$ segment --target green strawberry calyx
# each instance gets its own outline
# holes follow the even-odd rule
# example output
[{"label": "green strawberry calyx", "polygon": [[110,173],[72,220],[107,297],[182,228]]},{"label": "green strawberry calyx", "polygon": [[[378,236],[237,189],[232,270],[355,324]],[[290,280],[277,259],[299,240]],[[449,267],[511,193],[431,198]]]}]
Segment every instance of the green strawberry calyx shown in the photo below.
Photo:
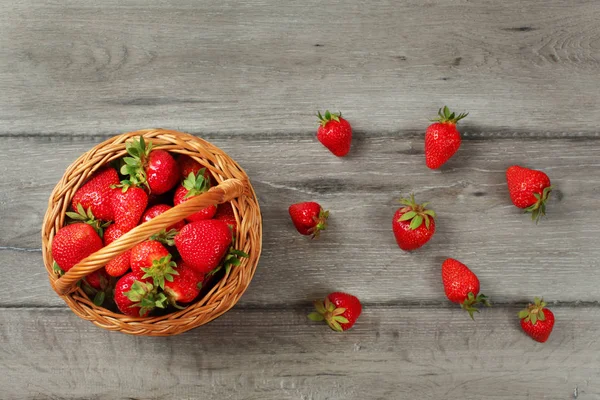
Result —
[{"label": "green strawberry calyx", "polygon": [[124,293],[127,298],[134,303],[129,308],[137,307],[141,308],[139,312],[140,316],[144,316],[155,308],[166,308],[168,304],[167,296],[163,292],[158,292],[156,286],[149,282],[134,281],[129,291]]},{"label": "green strawberry calyx", "polygon": [[225,272],[229,273],[232,267],[236,267],[241,265],[241,258],[247,258],[250,256],[243,251],[235,249],[233,246],[231,246],[219,265],[214,269],[206,275],[211,276],[215,274],[223,268],[225,268]]},{"label": "green strawberry calyx", "polygon": [[439,109],[437,118],[431,120],[432,122],[436,122],[445,123],[455,124],[462,119],[468,116],[468,112],[466,113],[462,113],[457,115],[453,112],[451,112],[447,106],[443,106],[445,107]]},{"label": "green strawberry calyx", "polygon": [[331,121],[340,122],[340,118],[342,117],[342,113],[341,112],[335,113],[331,113],[330,111],[326,110],[324,115],[322,115],[320,111],[316,114],[319,120],[319,124],[323,127],[324,127],[328,124],[327,123]]},{"label": "green strawberry calyx", "polygon": [[474,319],[474,312],[479,312],[479,309],[475,306],[482,304],[487,307],[491,307],[491,304],[488,299],[484,294],[479,294],[476,296],[471,292],[469,292],[465,300],[460,304],[462,309],[466,310],[473,321]]},{"label": "green strawberry calyx", "polygon": [[342,332],[343,330],[341,324],[345,324],[349,323],[348,319],[342,315],[347,309],[342,307],[337,307],[326,297],[324,301],[318,300],[313,303],[316,311],[307,315],[309,319],[316,322],[325,321],[331,329],[337,332]]},{"label": "green strawberry calyx", "polygon": [[545,321],[545,315],[543,309],[546,305],[542,298],[534,297],[534,304],[529,304],[526,309],[522,310],[518,313],[518,317],[526,322],[530,322],[532,325],[536,325],[537,321]]},{"label": "green strawberry calyx", "polygon": [[183,197],[187,199],[205,192],[210,189],[210,180],[205,178],[204,174],[207,168],[201,168],[197,173],[191,172],[185,179],[182,183],[183,187],[188,190],[187,194]]},{"label": "green strawberry calyx", "polygon": [[159,232],[149,237],[150,240],[157,241],[163,244],[170,246],[174,246],[175,244],[174,240],[175,236],[179,233],[176,229],[170,229],[168,232],[164,229]]},{"label": "green strawberry calyx", "polygon": [[143,279],[147,278],[151,278],[154,282],[154,286],[159,287],[164,290],[165,280],[171,282],[173,281],[173,275],[179,275],[176,269],[176,263],[173,261],[171,261],[171,254],[168,255],[159,259],[153,261],[151,267],[145,268],[140,269],[145,273],[142,277]]},{"label": "green strawberry calyx", "polygon": [[[123,158],[123,164],[120,170],[121,174],[129,176],[129,180],[123,181],[132,186],[146,186],[150,190],[147,180],[146,168],[149,155],[152,150],[153,146],[152,142],[146,143],[142,135],[138,139],[134,138],[131,142],[126,143],[126,150],[129,156]],[[123,191],[126,191],[125,186]]]},{"label": "green strawberry calyx", "polygon": [[81,222],[85,223],[93,227],[98,234],[102,239],[103,236],[104,229],[110,225],[111,221],[102,222],[101,220],[97,220],[93,214],[90,208],[86,211],[80,203],[77,206],[77,212],[66,212],[66,215],[72,220],[72,223]]},{"label": "green strawberry calyx", "polygon": [[533,194],[537,200],[534,204],[528,207],[523,211],[526,213],[532,213],[532,219],[537,224],[542,216],[545,216],[546,212],[546,203],[549,198],[551,192],[554,186],[548,186],[543,189],[542,194],[536,193]]},{"label": "green strawberry calyx", "polygon": [[327,229],[327,221],[329,217],[329,211],[321,208],[318,216],[314,216],[313,219],[315,223],[314,227],[308,230],[309,233],[314,240],[320,236],[320,232]]},{"label": "green strawberry calyx", "polygon": [[402,214],[397,222],[410,221],[410,225],[409,226],[411,230],[415,230],[425,223],[426,228],[429,230],[431,222],[436,217],[436,213],[432,210],[425,207],[430,203],[417,204],[414,197],[414,194],[411,194],[409,199],[403,198],[399,202],[406,207],[401,208]]}]

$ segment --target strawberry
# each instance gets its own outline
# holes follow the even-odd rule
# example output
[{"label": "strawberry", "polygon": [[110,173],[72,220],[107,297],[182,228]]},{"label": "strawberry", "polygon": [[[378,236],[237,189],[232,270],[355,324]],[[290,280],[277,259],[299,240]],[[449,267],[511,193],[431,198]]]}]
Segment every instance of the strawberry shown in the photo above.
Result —
[{"label": "strawberry", "polygon": [[434,211],[424,208],[430,203],[416,204],[414,194],[410,194],[410,199],[401,199],[400,201],[404,206],[397,210],[393,217],[392,225],[394,234],[398,245],[402,250],[411,251],[420,248],[429,241],[435,232],[435,219],[436,215]]},{"label": "strawberry", "polygon": [[187,224],[174,239],[176,247],[185,263],[192,267],[197,273],[204,274],[208,273],[218,267],[220,262],[227,253],[232,241],[232,234],[228,226],[225,222],[218,220],[202,220]]},{"label": "strawberry", "polygon": [[194,173],[196,176],[200,170],[203,169],[203,175],[205,179],[209,181],[212,185],[215,183],[211,173],[208,169],[204,167],[198,162],[189,156],[185,155],[181,155],[178,159],[179,168],[181,173],[180,178],[181,180],[185,180],[189,175],[190,173]]},{"label": "strawberry", "polygon": [[481,303],[489,308],[490,304],[485,295],[479,294],[480,284],[476,275],[464,264],[454,259],[448,258],[442,263],[442,279],[445,293],[448,299],[452,302],[460,304],[462,309],[466,310],[472,319],[474,319],[473,312],[480,312],[475,306]]},{"label": "strawberry", "polygon": [[123,175],[129,175],[129,184],[137,186],[145,185],[151,193],[158,195],[168,192],[178,183],[180,174],[178,165],[170,153],[164,150],[153,150],[153,145],[151,142],[146,145],[143,136],[139,136],[139,140],[133,139],[133,141],[126,144],[126,149],[130,156],[123,159],[125,163],[120,170]]},{"label": "strawberry", "polygon": [[92,299],[94,304],[98,306],[102,306],[107,296],[111,296],[110,285],[110,278],[104,268],[102,268],[91,273],[84,278],[81,287],[88,296]]},{"label": "strawberry", "polygon": [[117,190],[113,193],[112,204],[115,225],[119,227],[124,232],[128,232],[137,226],[146,208],[148,200],[148,196],[144,190],[135,186],[128,186],[125,183],[122,190]]},{"label": "strawberry", "polygon": [[309,313],[308,318],[314,321],[326,321],[330,328],[336,331],[340,332],[348,330],[353,326],[360,315],[363,307],[357,297],[343,292],[335,292],[329,294],[324,301],[318,300],[314,302],[316,312]]},{"label": "strawberry", "polygon": [[164,293],[157,292],[156,287],[146,279],[142,279],[132,272],[125,275],[118,280],[115,287],[114,296],[114,300],[118,308],[123,314],[135,317],[144,317],[155,308],[166,308],[167,304],[167,299]]},{"label": "strawberry", "polygon": [[231,202],[226,202],[218,206],[217,211],[213,219],[221,220],[227,223],[230,227],[235,236],[237,232],[237,223]]},{"label": "strawberry", "polygon": [[[129,270],[130,266],[130,249],[114,258],[107,263],[105,267],[106,271],[110,276],[117,277],[121,276]],[[113,242],[122,236],[126,232],[119,228],[116,224],[112,224],[105,230],[104,235],[104,245],[106,246]]]},{"label": "strawberry", "polygon": [[175,262],[171,261],[171,255],[165,247],[157,241],[149,240],[136,245],[131,250],[131,256],[130,260],[132,272],[138,276],[145,278],[151,278],[154,285],[163,289],[165,285],[165,280],[170,281],[173,279],[173,275],[177,275],[176,266]]},{"label": "strawberry", "polygon": [[288,210],[293,223],[299,233],[303,235],[310,235],[314,238],[318,237],[321,231],[327,229],[327,220],[329,216],[329,211],[324,210],[317,202],[302,202],[300,203],[292,204]]},{"label": "strawberry", "polygon": [[174,276],[172,281],[165,282],[164,292],[172,305],[176,305],[178,303],[187,303],[191,302],[199,295],[204,277],[182,261],[178,261],[176,269],[179,275]]},{"label": "strawberry", "polygon": [[543,343],[547,341],[553,329],[555,318],[551,310],[544,308],[547,304],[541,299],[536,297],[534,300],[534,304],[529,304],[527,308],[519,312],[518,317],[519,315],[522,330],[536,341]]},{"label": "strawberry", "polygon": [[71,202],[71,207],[75,212],[80,204],[84,210],[89,210],[97,219],[110,222],[113,218],[111,203],[112,192],[114,191],[113,186],[119,184],[119,179],[116,169],[109,167],[104,167],[93,174],[91,178],[81,187],[77,190]]},{"label": "strawberry", "polygon": [[[164,204],[157,204],[147,209],[142,216],[141,221],[142,223],[147,222],[159,215],[172,208],[171,206]],[[174,230],[173,229],[178,231],[182,229],[185,224],[184,220],[167,227],[166,231]]]},{"label": "strawberry", "polygon": [[546,204],[552,188],[549,177],[543,171],[533,170],[515,165],[508,168],[506,172],[506,177],[510,196],[514,205],[520,208],[524,208],[526,212],[532,213],[532,219],[537,223],[541,216],[545,216]]},{"label": "strawberry", "polygon": [[[204,178],[204,169],[201,169],[197,175],[191,172],[188,176],[176,190],[174,196],[174,204],[175,206],[184,202],[191,198],[207,191],[210,189],[210,181]],[[204,220],[213,218],[217,210],[217,205],[211,205],[185,218],[189,222]]]},{"label": "strawberry", "polygon": [[103,267],[100,269],[95,271],[91,273],[84,278],[87,283],[93,288],[97,290],[103,290],[107,288],[110,278]]},{"label": "strawberry", "polygon": [[317,139],[336,156],[341,157],[347,155],[351,148],[352,134],[352,128],[348,121],[343,118],[341,113],[331,113],[326,110],[324,117],[319,111],[317,115],[320,121],[320,125],[317,131]]},{"label": "strawberry", "polygon": [[436,121],[427,128],[425,135],[425,149],[426,165],[431,169],[438,169],[450,159],[458,150],[461,144],[461,137],[456,127],[457,122],[466,117],[469,113],[463,113],[456,116],[455,113],[451,113],[447,106],[438,111],[439,118],[432,120]]},{"label": "strawberry", "polygon": [[54,237],[52,244],[52,253],[54,260],[65,273],[82,260],[102,248],[103,246],[102,240],[93,227],[85,223],[75,223],[61,228]]}]

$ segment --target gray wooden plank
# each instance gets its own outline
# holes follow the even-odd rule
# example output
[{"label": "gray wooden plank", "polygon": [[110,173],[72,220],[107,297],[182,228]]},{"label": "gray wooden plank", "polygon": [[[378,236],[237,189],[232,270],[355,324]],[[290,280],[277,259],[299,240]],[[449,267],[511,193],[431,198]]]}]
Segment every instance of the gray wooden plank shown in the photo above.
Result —
[{"label": "gray wooden plank", "polygon": [[0,334],[3,344],[0,348],[0,385],[6,398],[15,399],[184,399],[193,398],[262,400],[381,399],[453,399],[562,400],[575,398],[588,400],[600,398],[597,377],[600,373],[600,342],[596,333],[600,327],[600,308],[554,308],[557,320],[554,331],[546,344],[537,344],[521,332],[516,317],[517,308],[504,308],[487,311],[474,323],[458,309],[366,308],[353,330],[340,335],[306,320],[306,309],[233,310],[208,325],[179,336],[168,338],[134,337],[102,330],[62,309],[0,309]]},{"label": "gray wooden plank", "polygon": [[[348,159],[336,159],[313,139],[248,140],[231,137],[213,139],[246,169],[258,194],[264,218],[264,250],[254,281],[240,303],[249,306],[304,302],[327,290],[336,289],[351,291],[368,303],[438,303],[445,302],[438,270],[444,257],[455,257],[465,262],[480,276],[483,292],[499,303],[519,301],[538,295],[561,301],[598,301],[596,280],[600,250],[597,245],[600,236],[599,197],[600,179],[598,157],[600,141],[558,140],[537,141],[517,139],[468,140],[444,171],[430,171],[424,166],[422,138],[365,138],[357,141]],[[0,257],[4,265],[18,265],[22,273],[5,276],[0,282],[0,304],[9,306],[62,304],[47,290],[41,260],[39,232],[49,193],[68,164],[97,141],[92,139],[40,138],[5,138],[0,153],[0,219],[5,227],[0,233]],[[521,163],[547,171],[557,189],[548,206],[549,216],[537,226],[510,203],[505,185],[504,170],[511,163]],[[415,191],[419,200],[428,200],[439,215],[436,234],[427,246],[414,253],[404,253],[396,246],[391,230],[391,218],[398,205],[395,199]],[[331,210],[330,229],[316,242],[296,234],[286,210],[292,202],[315,200]],[[28,174],[22,174],[23,163],[15,162],[18,156],[28,161]],[[36,289],[20,295],[20,288],[32,286]]]},{"label": "gray wooden plank", "polygon": [[427,121],[443,103],[472,112],[465,126],[476,134],[527,132],[558,135],[598,135],[599,113],[590,112],[600,101],[596,83],[600,58],[595,44],[600,6],[593,0],[535,2],[518,0],[467,2],[463,0],[380,2],[370,5],[359,0],[322,2],[316,1],[210,1],[107,0],[100,3],[93,0],[54,2],[31,0],[17,2],[6,0],[0,2],[0,134],[104,134],[153,126],[172,127],[194,132],[261,133],[304,132],[315,125],[314,111],[326,108],[343,110],[359,132],[405,133],[422,130]]}]

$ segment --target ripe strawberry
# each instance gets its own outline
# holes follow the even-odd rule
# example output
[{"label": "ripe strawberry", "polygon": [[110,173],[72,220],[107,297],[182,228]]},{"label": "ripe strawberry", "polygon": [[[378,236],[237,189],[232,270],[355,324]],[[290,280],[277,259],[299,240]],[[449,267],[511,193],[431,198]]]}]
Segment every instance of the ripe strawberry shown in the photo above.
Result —
[{"label": "ripe strawberry", "polygon": [[229,201],[218,206],[217,211],[213,219],[221,220],[227,223],[231,228],[234,235],[235,236],[237,232],[237,223],[233,209],[232,205]]},{"label": "ripe strawberry", "polygon": [[100,220],[109,221],[113,220],[113,217],[111,205],[112,187],[119,184],[119,178],[117,172],[114,168],[106,167],[95,172],[89,180],[81,187],[77,190],[71,202],[71,206],[74,211],[78,211],[78,206],[81,205],[85,211],[90,210],[95,217]]},{"label": "ripe strawberry", "polygon": [[115,287],[114,296],[114,300],[118,308],[123,314],[135,317],[141,317],[145,316],[155,308],[166,308],[168,302],[164,293],[157,292],[156,287],[146,279],[139,278],[134,272],[125,275],[118,280]]},{"label": "ripe strawberry", "polygon": [[447,106],[438,111],[439,118],[432,120],[436,121],[427,128],[425,135],[425,149],[426,165],[431,169],[435,169],[439,168],[449,160],[458,150],[461,144],[461,137],[456,127],[458,121],[466,117],[469,113],[463,113],[456,116],[455,113],[451,113]]},{"label": "ripe strawberry", "polygon": [[179,275],[174,276],[172,281],[168,282],[165,282],[164,292],[168,298],[171,304],[175,305],[178,303],[187,303],[191,302],[199,295],[204,277],[182,261],[178,261],[176,269]]},{"label": "ripe strawberry", "polygon": [[[201,169],[197,175],[189,174],[188,176],[176,190],[174,197],[174,206],[178,205],[188,200],[193,197],[203,193],[210,189],[210,183],[203,175],[205,171]],[[211,205],[185,218],[189,222],[204,220],[213,218],[217,210],[217,205]]]},{"label": "ripe strawberry", "polygon": [[82,260],[103,247],[102,240],[93,227],[85,223],[75,223],[70,225],[65,226],[58,231],[54,237],[52,244],[52,253],[54,260],[65,273]]},{"label": "ripe strawberry", "polygon": [[520,208],[525,208],[525,212],[531,212],[533,220],[537,223],[541,216],[545,216],[546,204],[552,188],[549,177],[545,173],[541,171],[529,169],[515,165],[507,168],[506,175],[510,197],[514,205]]},{"label": "ripe strawberry", "polygon": [[91,287],[97,290],[104,290],[108,287],[109,281],[109,277],[104,268],[95,271],[86,276],[84,279]]},{"label": "ripe strawberry", "polygon": [[535,340],[542,343],[547,341],[553,329],[555,318],[551,310],[544,308],[547,304],[541,299],[536,297],[534,300],[534,304],[529,304],[527,308],[519,312],[518,317],[519,315],[522,330]]},{"label": "ripe strawberry", "polygon": [[290,205],[289,210],[288,210],[293,223],[299,233],[303,235],[310,235],[314,238],[318,237],[321,231],[327,229],[327,220],[329,216],[329,211],[324,210],[317,202],[303,202]]},{"label": "ripe strawberry", "polygon": [[210,171],[192,158],[186,155],[181,155],[178,159],[179,168],[181,173],[180,179],[184,180],[188,177],[190,173],[194,173],[196,176],[200,170],[203,169],[203,177],[211,183],[211,187],[215,182]]},{"label": "ripe strawberry", "polygon": [[329,294],[324,301],[318,300],[314,302],[316,312],[309,313],[308,318],[314,321],[321,321],[325,320],[331,329],[340,332],[348,330],[353,326],[360,315],[363,307],[357,297],[343,292],[335,292]]},{"label": "ripe strawberry", "polygon": [[110,286],[110,278],[103,267],[100,269],[95,271],[85,277],[82,282],[81,287],[88,296],[92,299],[94,304],[98,306],[102,306],[106,298],[112,296],[112,292]]},{"label": "ripe strawberry", "polygon": [[173,275],[177,275],[176,266],[175,262],[171,261],[171,255],[165,247],[157,241],[149,240],[132,247],[130,261],[132,272],[138,276],[145,278],[151,278],[154,286],[164,289],[165,285],[165,280],[170,281],[173,279]]},{"label": "ripe strawberry", "polygon": [[123,159],[125,163],[121,169],[122,175],[129,175],[129,183],[136,186],[146,185],[151,193],[158,195],[169,191],[178,183],[180,174],[179,168],[174,158],[166,150],[153,150],[153,145],[150,141],[147,146],[142,135],[139,140],[133,139],[133,141],[126,144],[126,149],[130,156]]},{"label": "ripe strawberry", "polygon": [[[129,270],[130,266],[130,249],[114,258],[107,263],[105,267],[106,271],[110,276],[117,277],[121,276]],[[104,245],[106,246],[113,242],[119,238],[126,233],[126,232],[119,228],[116,224],[112,224],[105,230],[104,235]]]},{"label": "ripe strawberry", "polygon": [[197,273],[204,274],[208,273],[218,267],[220,262],[227,253],[232,242],[232,234],[228,226],[225,222],[218,220],[203,220],[187,224],[179,233],[175,238],[175,244],[184,262],[193,268]]},{"label": "ripe strawberry", "polygon": [[398,245],[402,250],[411,251],[420,248],[429,241],[435,232],[435,219],[436,215],[434,211],[424,208],[430,203],[417,204],[412,193],[409,199],[401,199],[400,202],[405,205],[396,211],[393,217],[392,225],[394,234]]},{"label": "ripe strawberry", "polygon": [[476,275],[464,264],[454,259],[449,258],[444,261],[442,265],[442,280],[446,296],[452,302],[460,304],[462,309],[466,310],[473,320],[473,312],[480,312],[475,306],[481,303],[489,308],[490,305],[485,295],[479,294],[480,284]]},{"label": "ripe strawberry", "polygon": [[117,190],[113,193],[112,202],[112,206],[115,225],[120,228],[123,232],[128,232],[137,226],[146,208],[148,200],[148,196],[144,190],[135,186],[128,186],[125,184],[121,190]]},{"label": "ripe strawberry", "polygon": [[352,129],[348,121],[343,118],[341,113],[331,113],[326,110],[324,117],[319,111],[317,115],[319,119],[320,125],[317,131],[317,139],[336,156],[341,157],[347,155],[350,150],[352,138]]},{"label": "ripe strawberry", "polygon": [[[141,223],[147,222],[159,215],[172,208],[171,206],[164,204],[157,204],[147,209],[143,215],[141,219]],[[173,229],[178,231],[182,229],[185,224],[184,220],[167,227],[166,231],[174,230]]]}]

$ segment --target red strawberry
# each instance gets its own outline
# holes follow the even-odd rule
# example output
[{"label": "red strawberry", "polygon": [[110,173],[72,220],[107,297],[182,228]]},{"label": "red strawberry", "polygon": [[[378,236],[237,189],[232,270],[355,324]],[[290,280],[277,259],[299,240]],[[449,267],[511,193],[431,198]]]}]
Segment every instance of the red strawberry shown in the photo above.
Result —
[{"label": "red strawberry", "polygon": [[314,321],[321,321],[325,320],[331,329],[340,332],[348,330],[353,326],[360,315],[363,307],[357,297],[343,292],[335,292],[329,294],[324,301],[319,300],[314,302],[316,312],[312,312],[307,316]]},{"label": "red strawberry", "polygon": [[480,311],[474,306],[481,304],[489,307],[490,305],[485,295],[479,294],[480,284],[476,275],[464,264],[454,259],[449,258],[444,261],[442,265],[442,280],[446,296],[452,302],[460,304],[462,309],[466,310],[473,320],[473,313]]},{"label": "red strawberry", "polygon": [[112,291],[110,287],[110,278],[103,267],[100,269],[95,271],[85,277],[81,286],[85,293],[92,299],[94,304],[98,306],[102,306],[107,296],[112,296]]},{"label": "red strawberry", "polygon": [[237,232],[237,223],[233,209],[232,205],[229,201],[218,206],[217,211],[214,217],[215,219],[224,221],[229,225],[235,235]]},{"label": "red strawberry", "polygon": [[142,135],[138,140],[134,139],[125,145],[130,157],[124,157],[125,164],[121,169],[122,175],[129,175],[129,183],[133,185],[140,186],[144,185],[149,188],[150,192],[158,195],[169,191],[178,183],[180,174],[178,165],[169,152],[162,150],[153,150],[153,145],[150,141],[147,146]]},{"label": "red strawberry", "polygon": [[325,211],[317,202],[303,202],[301,203],[292,204],[289,208],[289,213],[293,223],[299,233],[303,235],[310,235],[314,238],[318,237],[321,231],[327,229],[327,220],[329,216],[329,211]]},{"label": "red strawberry", "polygon": [[547,341],[553,329],[555,318],[551,310],[544,308],[547,304],[541,299],[536,297],[534,300],[534,304],[530,304],[527,308],[519,312],[518,317],[519,315],[522,330],[535,340],[542,343]]},{"label": "red strawberry", "polygon": [[[141,219],[141,223],[147,222],[168,210],[172,208],[171,206],[164,204],[157,204],[147,209],[143,215]],[[184,220],[174,224],[167,228],[166,231],[172,230],[173,229],[178,231],[182,229],[185,224]]]},{"label": "red strawberry", "polygon": [[107,287],[110,279],[104,268],[95,271],[91,273],[84,278],[87,283],[93,288],[97,290],[105,290]]},{"label": "red strawberry", "polygon": [[420,248],[429,241],[435,232],[435,219],[436,215],[434,211],[425,208],[429,203],[416,204],[413,193],[409,199],[402,199],[400,200],[405,206],[397,210],[393,217],[392,225],[394,234],[398,245],[402,250],[411,251]]},{"label": "red strawberry", "polygon": [[151,278],[154,285],[163,289],[165,284],[165,280],[169,281],[173,279],[173,275],[177,275],[177,271],[174,269],[176,265],[171,259],[171,255],[165,247],[157,241],[150,240],[141,243],[135,246],[131,249],[131,258],[130,260],[132,272],[138,276],[145,278]]},{"label": "red strawberry", "polygon": [[168,303],[166,296],[162,293],[157,292],[156,287],[146,279],[142,279],[132,272],[121,277],[116,283],[114,295],[114,300],[118,308],[123,314],[135,317],[141,317],[145,316],[155,308],[166,308]]},{"label": "red strawberry", "polygon": [[103,246],[102,240],[93,227],[85,223],[75,223],[61,228],[54,237],[52,244],[52,253],[54,260],[65,273],[82,260],[102,248]]},{"label": "red strawberry", "polygon": [[83,186],[78,189],[72,199],[71,206],[74,211],[78,211],[78,205],[82,206],[85,211],[90,210],[94,217],[100,220],[108,221],[113,220],[112,210],[111,206],[112,186],[119,184],[119,178],[117,172],[114,168],[106,167],[95,172],[92,176]]},{"label": "red strawberry", "polygon": [[218,220],[203,220],[190,223],[185,226],[175,238],[175,244],[184,262],[196,270],[196,273],[205,274],[218,267],[220,262],[227,253],[232,242],[232,234],[228,226],[225,222]]},{"label": "red strawberry", "polygon": [[336,156],[341,157],[347,155],[350,150],[352,138],[352,129],[348,121],[343,118],[341,113],[331,113],[326,110],[324,117],[319,111],[317,115],[320,121],[320,125],[317,131],[317,139]]},{"label": "red strawberry", "polygon": [[531,212],[533,221],[538,222],[541,216],[545,216],[546,204],[552,189],[549,177],[545,173],[541,171],[529,169],[515,165],[507,168],[506,175],[510,197],[514,205],[520,208],[525,208],[525,212]]},{"label": "red strawberry", "polygon": [[[208,191],[210,187],[210,183],[203,175],[204,171],[201,169],[198,173],[198,175],[190,174],[175,191],[174,200],[174,206],[178,205],[193,197]],[[211,205],[187,217],[186,220],[190,222],[204,220],[213,218],[217,210],[217,205]]]},{"label": "red strawberry", "polygon": [[178,261],[176,269],[179,275],[174,276],[172,281],[165,282],[164,292],[168,298],[171,304],[184,303],[192,302],[199,294],[202,287],[202,283],[204,279],[203,275],[199,274],[192,268],[182,261]]},{"label": "red strawberry", "polygon": [[203,176],[213,185],[215,182],[210,171],[192,158],[186,155],[181,155],[178,160],[181,175],[180,179],[184,180],[188,177],[190,173],[194,173],[196,176],[200,170],[203,169]]},{"label": "red strawberry", "polygon": [[466,117],[469,113],[463,113],[456,116],[455,113],[451,113],[448,107],[444,106],[438,113],[439,117],[433,121],[435,122],[428,127],[425,134],[425,154],[427,167],[434,169],[438,169],[450,159],[458,150],[461,144],[461,137],[456,127],[458,121]]},{"label": "red strawberry", "polygon": [[[106,271],[110,276],[117,277],[121,276],[129,270],[130,266],[130,249],[114,258],[107,263],[105,267]],[[116,224],[112,224],[105,230],[104,235],[104,245],[106,246],[113,242],[119,238],[127,232],[120,229]]]},{"label": "red strawberry", "polygon": [[132,186],[124,186],[122,190],[117,190],[113,193],[112,204],[115,225],[119,227],[124,232],[128,232],[137,226],[146,208],[148,200],[148,196],[144,190],[138,187]]}]

